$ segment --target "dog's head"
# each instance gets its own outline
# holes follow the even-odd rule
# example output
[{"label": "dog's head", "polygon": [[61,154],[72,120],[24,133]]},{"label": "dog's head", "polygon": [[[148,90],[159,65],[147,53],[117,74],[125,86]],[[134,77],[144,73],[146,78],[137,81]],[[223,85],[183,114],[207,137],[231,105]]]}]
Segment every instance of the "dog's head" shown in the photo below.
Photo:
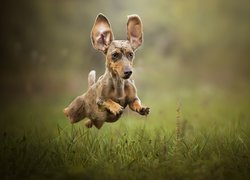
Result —
[{"label": "dog's head", "polygon": [[135,55],[135,52],[140,45],[142,44],[143,40],[142,23],[138,15],[132,15],[128,16],[127,29],[127,40],[114,40],[113,32],[112,31],[111,26],[108,20],[103,14],[99,14],[96,19],[93,27],[91,33],[91,39],[93,47],[98,50],[103,52],[106,56],[106,63],[107,67],[112,74],[121,77],[119,78],[127,79],[131,77],[132,71],[133,60]]}]

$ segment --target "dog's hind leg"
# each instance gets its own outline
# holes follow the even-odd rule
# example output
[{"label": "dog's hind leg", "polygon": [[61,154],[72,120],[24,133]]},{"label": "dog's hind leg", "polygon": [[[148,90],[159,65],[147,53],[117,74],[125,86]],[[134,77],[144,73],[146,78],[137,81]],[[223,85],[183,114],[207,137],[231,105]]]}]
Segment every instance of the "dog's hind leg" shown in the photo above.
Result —
[{"label": "dog's hind leg", "polygon": [[103,126],[104,122],[105,121],[94,121],[93,123],[96,128],[99,129]]},{"label": "dog's hind leg", "polygon": [[89,119],[87,119],[84,123],[87,128],[92,128],[93,124],[97,129],[99,129],[103,126],[104,122],[105,121],[93,121]]},{"label": "dog's hind leg", "polygon": [[95,83],[96,77],[96,72],[97,71],[93,70],[89,72],[88,79],[88,88],[89,88]]},{"label": "dog's hind leg", "polygon": [[92,128],[93,124],[93,122],[89,119],[87,119],[84,123],[87,128]]},{"label": "dog's hind leg", "polygon": [[86,116],[85,103],[84,98],[83,96],[79,96],[75,98],[70,104],[70,105],[63,110],[64,114],[68,117],[71,123],[75,123],[85,118]]}]

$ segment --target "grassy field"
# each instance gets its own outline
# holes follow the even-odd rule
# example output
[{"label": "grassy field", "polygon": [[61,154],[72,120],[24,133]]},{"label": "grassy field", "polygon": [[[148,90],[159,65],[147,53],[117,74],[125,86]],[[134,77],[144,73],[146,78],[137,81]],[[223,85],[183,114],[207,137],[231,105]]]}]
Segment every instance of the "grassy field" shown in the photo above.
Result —
[{"label": "grassy field", "polygon": [[67,179],[71,178],[88,179],[216,179],[248,179],[250,175],[250,125],[249,96],[245,93],[230,93],[219,90],[202,89],[179,91],[156,97],[144,95],[144,103],[151,106],[151,114],[147,117],[142,117],[130,111],[126,111],[118,122],[110,124],[106,123],[101,130],[85,128],[82,121],[72,126],[63,115],[61,110],[71,99],[55,98],[30,98],[17,101],[6,106],[1,114],[1,119],[5,121],[1,126],[0,147],[1,168],[0,169],[1,179]]},{"label": "grassy field", "polygon": [[[1,24],[0,45],[1,49],[0,72],[0,180],[9,179],[121,179],[165,179],[190,179],[194,180],[211,179],[217,180],[226,179],[250,179],[250,50],[250,25],[249,21],[250,1],[243,0],[237,1],[220,0],[204,1],[195,0],[183,1],[166,1],[162,0],[154,2],[142,0],[111,1],[51,0],[36,1],[30,0],[1,2]],[[98,77],[105,72],[105,57],[91,46],[90,34],[95,18],[100,13],[105,14],[110,21],[115,39],[127,39],[127,14],[139,14],[143,23],[143,35],[144,43],[136,53],[133,72],[139,96],[143,103],[151,108],[148,117],[143,117],[129,110],[125,111],[119,121],[111,124],[106,123],[100,130],[85,128],[83,121],[72,126],[62,112],[63,108],[69,104],[72,99],[87,89],[87,77],[90,70],[95,69]]]}]

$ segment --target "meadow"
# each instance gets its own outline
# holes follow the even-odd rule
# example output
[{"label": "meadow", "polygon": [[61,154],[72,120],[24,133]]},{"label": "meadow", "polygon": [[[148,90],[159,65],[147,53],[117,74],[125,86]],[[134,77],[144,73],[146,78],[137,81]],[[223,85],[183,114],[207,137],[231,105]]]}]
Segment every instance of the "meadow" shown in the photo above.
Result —
[{"label": "meadow", "polygon": [[[0,64],[0,179],[151,179],[201,179],[250,179],[250,62],[250,44],[249,1],[212,0],[208,1],[191,0],[187,1],[174,1],[158,0],[153,3],[148,0],[130,0],[124,1],[108,0],[104,1],[96,0],[89,1],[73,0],[50,0],[36,1],[30,0],[14,1],[3,1],[1,5]],[[61,111],[76,97],[86,91],[87,77],[90,70],[96,70],[98,78],[105,70],[105,57],[92,48],[90,34],[95,19],[98,13],[103,13],[109,19],[116,39],[126,39],[126,31],[127,15],[138,14],[143,22],[144,42],[141,48],[136,52],[133,75],[141,102],[150,107],[150,114],[145,118],[127,109],[116,123],[107,123],[100,129],[87,129],[82,121],[72,125]]]},{"label": "meadow", "polygon": [[180,92],[176,91],[162,97],[150,97],[144,101],[151,106],[151,114],[147,117],[142,117],[128,110],[117,123],[106,123],[101,130],[86,128],[82,122],[72,125],[68,121],[63,115],[62,111],[64,103],[71,99],[54,98],[52,103],[51,98],[46,99],[42,98],[24,99],[16,102],[2,110],[5,116],[3,118],[7,121],[1,129],[1,142],[0,146],[1,162],[1,179],[67,179],[71,178],[82,179],[202,179],[248,179],[250,171],[250,130],[249,121],[250,115],[247,95],[234,93],[226,94],[220,90],[209,90],[205,88],[198,88],[191,91]]}]

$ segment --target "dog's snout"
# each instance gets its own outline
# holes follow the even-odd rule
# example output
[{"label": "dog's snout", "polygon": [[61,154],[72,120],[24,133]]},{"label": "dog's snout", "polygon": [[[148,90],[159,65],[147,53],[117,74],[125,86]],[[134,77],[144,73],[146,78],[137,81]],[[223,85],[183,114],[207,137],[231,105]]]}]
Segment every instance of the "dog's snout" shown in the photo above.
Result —
[{"label": "dog's snout", "polygon": [[130,69],[129,71],[125,71],[124,74],[124,75],[129,76],[133,73],[132,72]]},{"label": "dog's snout", "polygon": [[130,77],[132,73],[132,71],[131,70],[128,70],[124,71],[124,78],[126,79]]}]

